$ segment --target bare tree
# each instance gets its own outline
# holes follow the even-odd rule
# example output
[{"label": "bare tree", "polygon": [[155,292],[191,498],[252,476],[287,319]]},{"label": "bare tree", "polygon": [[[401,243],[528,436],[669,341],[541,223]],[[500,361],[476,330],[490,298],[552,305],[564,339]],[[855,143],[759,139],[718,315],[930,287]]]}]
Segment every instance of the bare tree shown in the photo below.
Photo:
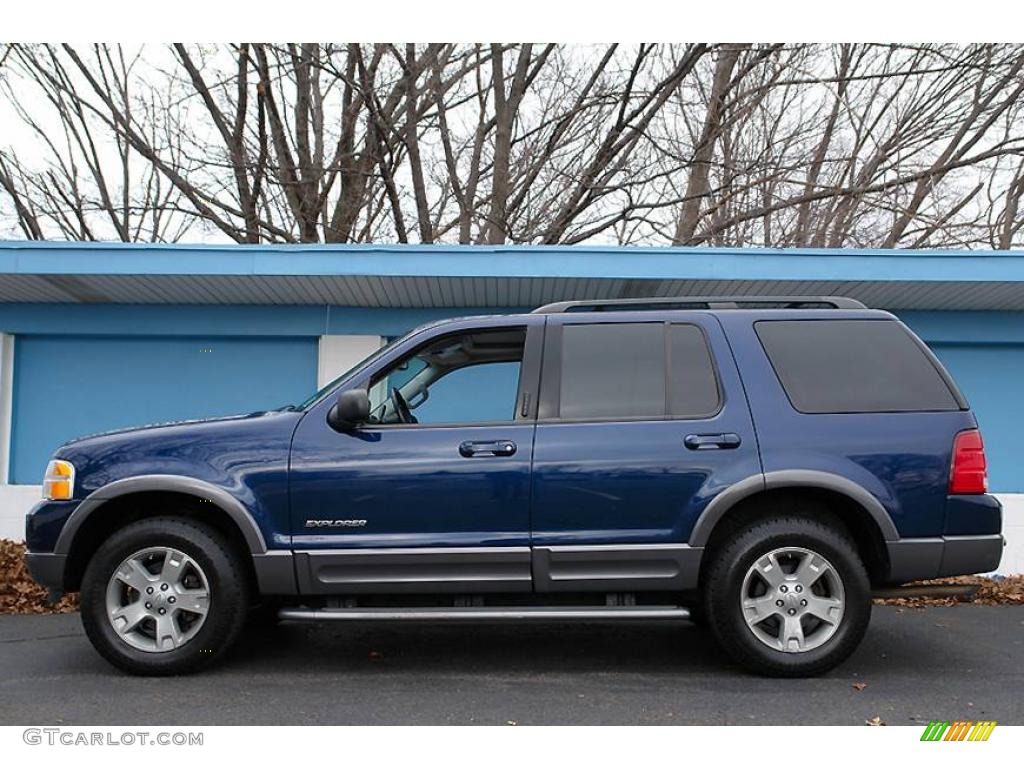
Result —
[{"label": "bare tree", "polygon": [[1013,248],[1024,239],[1024,45],[789,45],[762,43],[579,46],[518,44],[240,44],[143,47],[7,44],[0,53],[0,107],[17,128],[0,148],[0,223],[15,237],[140,241],[226,239],[237,242],[669,243],[673,244]]}]

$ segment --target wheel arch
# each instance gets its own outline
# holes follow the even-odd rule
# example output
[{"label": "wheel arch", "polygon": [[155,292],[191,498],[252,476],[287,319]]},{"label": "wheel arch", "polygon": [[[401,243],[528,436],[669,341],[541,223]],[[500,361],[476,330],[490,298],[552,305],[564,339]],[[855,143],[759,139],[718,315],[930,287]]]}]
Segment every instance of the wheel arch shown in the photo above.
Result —
[{"label": "wheel arch", "polygon": [[263,536],[250,514],[238,500],[222,489],[194,478],[171,476],[145,476],[116,481],[90,494],[78,507],[65,524],[55,547],[55,553],[66,555],[64,581],[66,590],[77,591],[86,566],[92,554],[110,534],[130,522],[148,518],[169,515],[190,517],[214,527],[252,564],[252,555],[264,555],[267,551]]},{"label": "wheel arch", "polygon": [[886,542],[898,540],[899,534],[887,510],[870,492],[852,481],[834,474],[810,470],[792,470],[775,472],[754,476],[731,487],[714,498],[701,515],[694,527],[689,540],[690,545],[710,552],[734,530],[753,519],[763,516],[764,512],[780,502],[804,499],[822,504],[850,532],[874,583],[886,579],[890,566]]}]

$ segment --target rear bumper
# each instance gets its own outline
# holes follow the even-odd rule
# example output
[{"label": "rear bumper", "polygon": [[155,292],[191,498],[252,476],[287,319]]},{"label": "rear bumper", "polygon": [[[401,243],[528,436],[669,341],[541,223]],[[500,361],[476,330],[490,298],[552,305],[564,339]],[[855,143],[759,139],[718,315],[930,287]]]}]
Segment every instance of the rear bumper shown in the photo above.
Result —
[{"label": "rear bumper", "polygon": [[53,593],[63,592],[66,555],[47,553],[35,553],[29,552],[26,556],[26,565],[30,574],[35,581]]},{"label": "rear bumper", "polygon": [[1001,534],[988,534],[902,539],[886,543],[890,565],[888,583],[904,583],[908,581],[941,577],[991,572],[997,569],[1002,556],[1005,540]]}]

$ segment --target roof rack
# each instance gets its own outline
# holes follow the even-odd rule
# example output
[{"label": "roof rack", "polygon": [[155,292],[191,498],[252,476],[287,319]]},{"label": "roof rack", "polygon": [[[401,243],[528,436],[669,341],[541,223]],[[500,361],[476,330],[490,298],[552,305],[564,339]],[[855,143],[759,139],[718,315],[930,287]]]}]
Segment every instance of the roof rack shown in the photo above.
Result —
[{"label": "roof rack", "polygon": [[532,311],[536,314],[550,314],[579,312],[666,310],[721,309],[867,309],[864,304],[854,299],[836,296],[715,296],[711,297],[661,297],[599,300],[567,301],[547,304]]}]

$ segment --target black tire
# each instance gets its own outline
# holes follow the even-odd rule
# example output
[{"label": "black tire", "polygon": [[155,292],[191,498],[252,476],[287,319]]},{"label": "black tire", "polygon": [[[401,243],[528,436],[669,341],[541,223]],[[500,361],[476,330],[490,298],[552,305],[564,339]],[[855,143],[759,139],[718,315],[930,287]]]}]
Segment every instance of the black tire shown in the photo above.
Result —
[{"label": "black tire", "polygon": [[[186,674],[205,668],[220,658],[235,641],[246,620],[249,601],[246,575],[242,559],[218,531],[207,525],[190,519],[171,517],[160,517],[138,521],[118,531],[103,543],[91,558],[83,577],[81,591],[81,617],[86,634],[98,652],[115,667],[131,674],[156,676]],[[135,553],[151,547],[171,547],[184,553],[195,561],[205,574],[209,589],[209,605],[205,619],[192,638],[175,649],[156,652],[136,649],[120,636],[108,618],[106,597],[109,580],[124,560]]]},{"label": "black tire", "polygon": [[[869,578],[853,541],[842,525],[823,509],[803,505],[797,512],[772,514],[736,532],[712,554],[712,559],[704,580],[705,610],[711,630],[727,654],[745,668],[759,674],[778,677],[800,677],[816,675],[836,667],[850,656],[862,639],[869,623],[871,610],[871,594]],[[809,550],[828,560],[841,581],[845,602],[842,615],[832,635],[819,646],[805,651],[790,652],[770,647],[748,626],[741,603],[744,581],[749,570],[770,552],[787,547]],[[769,631],[786,617],[779,616],[759,625]],[[821,626],[815,617],[807,616],[813,627]]]}]

